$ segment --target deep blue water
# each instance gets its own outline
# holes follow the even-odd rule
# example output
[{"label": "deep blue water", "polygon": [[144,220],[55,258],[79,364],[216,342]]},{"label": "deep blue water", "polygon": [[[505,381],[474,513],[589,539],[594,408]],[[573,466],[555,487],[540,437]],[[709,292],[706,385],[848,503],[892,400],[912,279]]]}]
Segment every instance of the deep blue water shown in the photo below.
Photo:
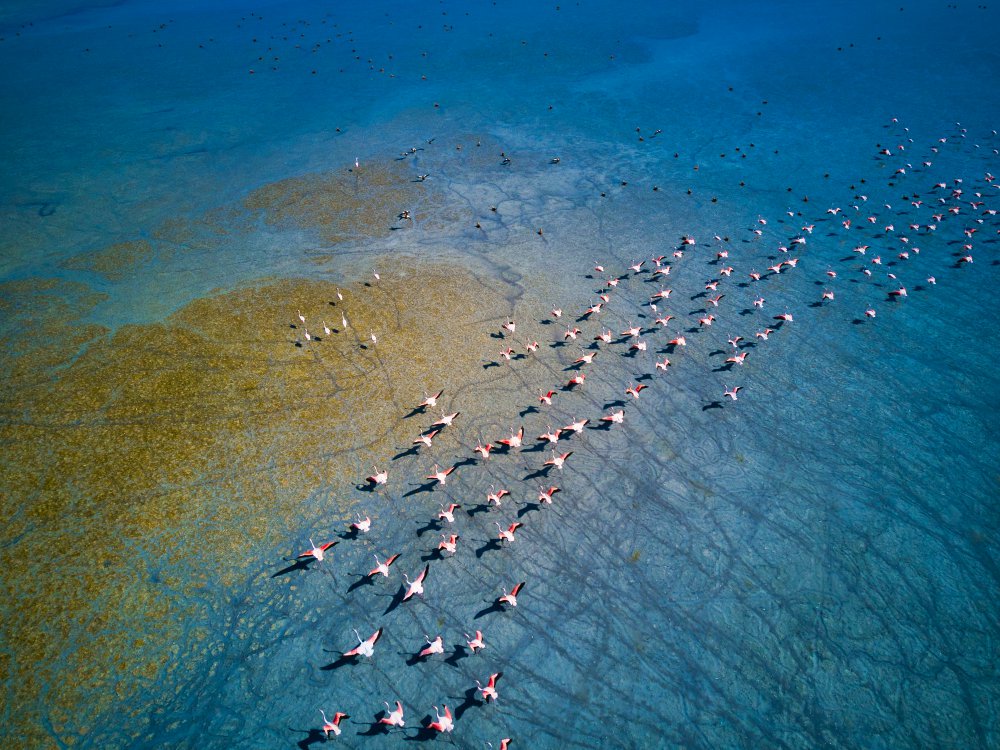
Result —
[{"label": "deep blue water", "polygon": [[[242,586],[215,593],[209,650],[179,648],[187,664],[150,693],[148,736],[135,743],[111,711],[78,747],[320,747],[319,708],[351,714],[337,743],[349,747],[391,747],[413,738],[433,705],[464,706],[451,741],[469,749],[512,736],[516,747],[998,748],[1000,415],[996,403],[998,243],[997,189],[986,174],[999,172],[998,9],[970,4],[636,3],[624,9],[587,1],[538,7],[535,3],[212,3],[25,6],[2,15],[0,102],[3,280],[55,274],[101,283],[57,266],[67,256],[146,233],[170,217],[203,215],[277,179],[422,150],[410,159],[458,208],[500,206],[481,232],[459,222],[349,245],[334,273],[358,278],[386,251],[422,255],[512,279],[576,313],[592,301],[609,273],[623,277],[604,318],[580,324],[589,340],[605,324],[618,335],[630,320],[653,329],[651,256],[672,262],[669,332],[647,333],[650,351],[628,358],[626,342],[603,347],[583,390],[559,396],[549,415],[496,413],[494,423],[455,426],[462,446],[522,421],[532,439],[548,424],[602,415],[624,402],[625,424],[577,436],[553,506],[527,512],[512,549],[477,551],[520,506],[459,518],[466,544],[452,560],[432,562],[426,598],[385,612],[399,581],[348,590],[375,550],[403,550],[399,566],[412,575],[439,535],[414,533],[447,498],[482,497],[491,485],[511,485],[522,504],[545,478],[525,480],[549,452],[529,452],[460,471],[460,489],[395,498],[395,514],[367,538],[337,547],[337,568],[315,566],[290,590],[271,579],[288,549],[250,549]],[[259,277],[309,274],[316,238],[263,229],[253,244],[207,243],[116,289],[93,317],[107,325],[155,321],[196,297]],[[517,364],[526,407],[541,389],[563,382],[577,347],[544,347],[536,362]],[[340,651],[381,625],[375,661],[327,669]],[[370,731],[384,700],[406,705],[407,732]],[[452,658],[406,665],[425,635],[439,632]],[[475,615],[519,579],[528,582],[516,611]],[[674,353],[663,353],[667,340],[696,324],[703,308],[721,318]],[[502,669],[497,705],[472,705],[465,691]],[[393,479],[403,488],[422,483],[424,461],[396,462]],[[477,627],[489,643],[482,654],[457,659],[454,646]],[[746,337],[747,364],[723,369],[733,334]],[[706,308],[705,282],[721,278],[719,310]],[[634,404],[623,388],[647,372],[650,386]],[[519,320],[542,322],[549,310],[521,307]],[[768,275],[765,268],[793,256],[799,266]],[[359,493],[359,507],[376,509],[384,499]],[[752,336],[766,324],[779,329],[765,343]],[[788,310],[796,320],[778,327],[771,316]],[[909,290],[905,300],[888,298],[897,281]],[[665,355],[674,362],[665,376],[652,368]],[[387,457],[359,458],[359,471]],[[959,264],[968,241],[975,263]],[[722,395],[742,385],[736,403]]]}]

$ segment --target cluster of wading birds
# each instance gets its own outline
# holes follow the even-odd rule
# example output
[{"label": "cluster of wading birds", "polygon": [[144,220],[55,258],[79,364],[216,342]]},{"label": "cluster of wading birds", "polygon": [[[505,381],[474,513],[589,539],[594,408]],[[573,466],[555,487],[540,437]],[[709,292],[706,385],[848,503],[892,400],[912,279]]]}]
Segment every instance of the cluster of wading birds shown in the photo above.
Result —
[{"label": "cluster of wading birds", "polygon": [[[696,252],[696,239],[685,235],[670,256],[662,255],[633,263],[625,274],[609,274],[593,302],[574,319],[584,324],[597,318],[610,307],[621,282],[639,278],[659,287],[645,303],[655,320],[649,329],[631,323],[617,336],[604,326],[570,367],[575,372],[566,383],[537,396],[541,406],[550,406],[558,394],[585,386],[586,369],[601,351],[601,345],[628,344],[628,357],[646,351],[653,333],[668,328],[674,316],[660,310],[673,293],[666,285],[673,267],[685,254]],[[906,214],[927,210],[924,222],[907,219],[906,229],[916,237],[932,235],[949,217],[963,217],[961,250],[952,253],[951,266],[958,268],[972,263],[973,239],[988,218],[998,216],[980,190],[967,196],[961,178],[925,186],[931,193],[924,198],[912,191],[904,196]],[[898,301],[909,294],[895,272],[921,251],[908,234],[897,233],[893,222],[902,212],[881,218],[877,213],[863,210],[868,196],[855,194],[856,202],[847,209],[831,206],[820,221],[835,221],[834,229],[861,237],[859,230],[875,226],[876,240],[886,246],[895,239],[894,257],[885,260],[862,241],[852,249],[862,263],[852,269],[870,279],[879,266],[894,269],[884,272],[890,287],[886,301]],[[690,314],[697,317],[697,326],[686,330],[689,335],[714,325],[734,272],[722,237],[715,236],[717,244],[709,261],[718,271],[693,298],[704,298],[705,309]],[[774,261],[763,273],[751,268],[745,287],[798,267],[800,256],[793,252],[803,250],[816,224],[808,224],[786,243],[778,246]],[[536,476],[547,476],[552,469],[562,471],[574,452],[554,449],[560,440],[581,434],[591,421],[584,417],[556,430],[550,427],[535,439],[554,448]],[[479,460],[488,461],[492,452],[519,452],[526,443],[523,425],[496,442],[480,440],[472,450]],[[434,717],[425,719],[423,730],[435,734],[452,733],[456,718],[447,704],[433,707]],[[461,413],[442,413],[440,418],[414,440],[415,451],[430,448],[441,431],[451,426]],[[379,628],[365,639],[355,630],[358,644],[342,655],[347,660],[371,658],[384,629]],[[724,367],[743,366],[754,343],[734,334],[727,340],[731,348]],[[402,603],[423,595],[430,567],[429,563],[413,578],[403,574]],[[405,726],[403,703],[396,699],[394,706],[387,702],[376,723],[387,731]],[[794,319],[793,313],[785,311],[767,317],[768,323],[752,335],[761,343]],[[475,685],[482,702],[498,700],[499,670]],[[347,713],[335,710],[330,717],[321,709],[323,737],[338,736]],[[494,609],[516,608],[525,582],[521,581],[495,598]],[[538,340],[522,341],[523,353],[508,345],[499,354],[507,362],[536,354],[540,347]],[[837,272],[828,267],[820,284],[825,287],[813,307],[832,303]],[[398,552],[381,561],[377,555],[367,578],[388,577],[399,556]],[[297,556],[304,562],[321,561],[337,540],[315,545],[310,539],[310,548]],[[443,534],[436,551],[441,558],[455,554],[460,537],[459,533]],[[587,339],[582,329],[571,323],[550,347]],[[511,545],[522,522],[514,522],[505,528],[497,522],[497,545]],[[619,408],[600,416],[598,428],[609,429],[624,423],[625,411]],[[443,637],[438,635],[417,652],[421,660],[445,652]],[[443,469],[436,463],[425,479],[444,486],[456,467]],[[389,471],[376,467],[366,481],[372,488],[383,488],[389,483]],[[454,525],[459,503],[440,507],[438,523]],[[473,655],[486,647],[482,631],[476,630],[474,636],[466,634],[466,645]],[[488,507],[498,507],[510,490],[491,487],[486,499]],[[424,397],[416,408],[417,413],[437,408],[442,391]],[[551,504],[559,486],[539,487],[538,506]],[[351,526],[352,534],[365,534],[371,530],[371,518],[358,516]],[[688,343],[684,334],[669,339],[662,353],[671,355]],[[894,149],[879,146],[878,156],[892,158],[904,154],[911,138]],[[890,185],[917,171],[910,163],[895,168]],[[506,340],[514,339],[517,329],[514,319],[505,321],[498,335]],[[637,401],[647,385],[636,381],[625,388],[625,395]],[[743,386],[724,387],[723,397],[736,401]],[[855,322],[876,318],[876,310],[869,304]],[[768,220],[760,216],[752,233],[763,237]],[[985,172],[983,189],[1000,187],[991,173]],[[665,372],[672,361],[666,356],[655,362],[655,370]],[[749,312],[764,309],[765,298],[757,295]],[[553,308],[549,324],[563,318],[563,309]],[[598,262],[593,269],[597,276],[608,274],[604,265]],[[930,150],[935,153],[950,140],[942,137]],[[510,737],[499,741],[500,750],[510,747]],[[935,276],[927,276],[927,285],[937,284]],[[928,158],[919,165],[926,169],[933,163]],[[348,329],[348,320],[342,313],[342,329]],[[369,341],[376,346],[378,339],[373,331]],[[299,311],[298,319],[304,327],[306,317]],[[306,342],[315,339],[303,328]],[[965,138],[964,128],[952,137]],[[324,333],[333,333],[324,321]]]}]

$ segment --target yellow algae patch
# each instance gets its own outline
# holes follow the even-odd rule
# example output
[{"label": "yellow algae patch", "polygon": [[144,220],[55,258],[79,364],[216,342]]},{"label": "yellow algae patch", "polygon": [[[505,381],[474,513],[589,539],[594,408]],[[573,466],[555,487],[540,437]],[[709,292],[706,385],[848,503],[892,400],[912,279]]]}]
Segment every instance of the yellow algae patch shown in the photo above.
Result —
[{"label": "yellow algae patch", "polygon": [[397,217],[404,211],[409,211],[412,221],[422,221],[441,201],[437,193],[426,189],[425,184],[416,180],[409,167],[399,161],[373,163],[342,171],[298,176],[265,185],[251,192],[244,201],[246,208],[261,213],[266,222],[274,226],[316,230],[324,240],[331,243],[367,238],[388,236],[393,227],[407,226]]},{"label": "yellow algae patch", "polygon": [[120,281],[152,259],[153,249],[150,243],[144,239],[113,244],[99,250],[79,253],[62,262],[61,267],[72,270],[81,270],[99,274],[111,281]]},{"label": "yellow algae patch", "polygon": [[[43,281],[6,285],[0,306],[0,325],[7,348],[18,352],[2,365],[12,377],[0,388],[0,484],[3,494],[0,564],[5,611],[0,664],[7,687],[8,725],[0,734],[6,747],[52,745],[52,732],[68,745],[99,729],[97,720],[121,700],[171,686],[171,675],[204,648],[218,592],[246,579],[247,557],[279,545],[290,553],[303,534],[295,520],[321,509],[331,532],[347,522],[353,490],[374,461],[384,462],[413,438],[414,425],[401,419],[428,389],[446,388],[446,399],[459,394],[461,408],[486,412],[502,406],[474,402],[466,389],[472,381],[501,377],[481,364],[495,346],[481,322],[507,306],[498,293],[472,276],[395,258],[381,261],[382,281],[341,287],[305,279],[277,280],[194,301],[159,324],[126,326],[111,334],[75,323],[97,300],[84,286]],[[141,734],[145,715],[119,716]]]}]

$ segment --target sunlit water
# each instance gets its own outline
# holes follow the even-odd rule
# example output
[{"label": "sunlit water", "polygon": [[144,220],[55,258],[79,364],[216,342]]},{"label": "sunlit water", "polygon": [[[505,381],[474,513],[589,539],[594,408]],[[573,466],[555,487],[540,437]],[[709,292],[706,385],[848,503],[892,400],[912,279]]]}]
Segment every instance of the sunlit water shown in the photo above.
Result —
[{"label": "sunlit water", "polygon": [[[377,296],[372,269],[419,295],[423,267],[443,267],[468,289],[467,318],[404,320],[393,330],[448,329],[453,349],[422,353],[424,382],[397,382],[402,365],[361,346],[366,329],[331,368],[371,363],[390,439],[337,452],[377,409],[339,412],[328,446],[338,472],[289,486],[316,467],[307,456],[276,455],[261,433],[246,430],[211,447],[214,468],[225,473],[228,450],[252,446],[268,505],[250,505],[256,535],[230,547],[213,575],[211,550],[187,554],[219,518],[178,515],[176,548],[169,518],[157,517],[157,539],[129,539],[136,566],[84,616],[48,619],[35,652],[4,631],[5,742],[28,747],[321,747],[320,710],[347,712],[337,744],[382,748],[434,735],[421,725],[446,703],[456,715],[453,743],[475,749],[511,736],[518,747],[998,747],[998,457],[997,352],[997,185],[996,9],[922,1],[918,4],[643,4],[618,12],[590,2],[541,7],[527,3],[180,5],[127,2],[114,5],[12,5],[2,18],[2,280],[62,279],[102,294],[75,323],[107,327],[78,345],[92,350],[129,324],[154,325],[201,297],[302,276]],[[20,563],[72,590],[71,549],[38,551],[88,512],[86,494],[56,521],[30,522],[47,497],[5,457],[5,620],[34,611]],[[51,705],[57,683],[74,679],[51,662],[31,691],[20,686],[29,652],[78,656],[111,641],[124,672],[152,645],[159,649],[145,680],[116,682],[99,663],[70,706]],[[63,314],[60,301],[31,287],[13,311],[8,283],[2,321],[11,362]],[[241,335],[272,337],[305,369],[322,344],[302,340],[296,310],[341,310],[319,298],[282,300],[288,319],[267,332],[232,330],[236,355]],[[426,449],[407,450],[440,411],[410,412],[422,392],[448,380],[443,406],[463,414]],[[356,512],[374,519],[370,533],[340,540],[324,560],[304,567],[287,561],[314,541],[337,539]],[[592,423],[555,448],[574,451],[563,471],[538,472],[550,452],[534,438],[581,417]],[[225,506],[238,498],[202,469],[171,490]],[[472,462],[472,446],[524,424],[527,449]],[[13,446],[33,421],[15,389],[4,396],[4,441]],[[457,555],[437,558],[439,506],[457,501]],[[314,176],[333,176],[338,215],[301,202],[320,190]],[[399,586],[430,562],[425,597],[399,604]],[[102,618],[162,585],[145,618]],[[564,389],[583,347],[600,349],[581,388]],[[385,629],[372,660],[339,657],[379,626]],[[389,581],[366,584],[362,575],[389,552],[401,552]],[[399,698],[405,707],[406,730],[381,731],[379,712]],[[575,322],[612,277],[622,278],[602,313]],[[477,701],[475,682],[502,670],[497,704]],[[373,464],[390,467],[389,487],[371,493],[363,481]],[[527,583],[514,610],[499,611],[493,600],[519,580]],[[164,431],[187,428],[151,407],[142,417]],[[459,467],[442,488],[425,481],[434,464]],[[523,522],[512,545],[495,545],[496,525]],[[641,324],[648,351],[630,354],[626,327]],[[446,653],[419,661],[413,655],[440,633]],[[268,441],[303,424],[278,411]],[[728,363],[731,336],[744,336],[745,365]],[[470,656],[463,635],[481,629],[488,648]],[[499,508],[485,508],[490,487],[512,490]],[[625,422],[599,430],[598,418],[621,407]],[[158,372],[139,361],[118,366],[155,381]],[[548,485],[561,487],[551,506],[531,505]],[[672,266],[670,277],[653,279],[655,256]],[[647,302],[662,287],[673,291],[653,312]],[[637,381],[648,386],[635,401],[624,389]],[[141,501],[123,490],[115,501],[132,508]],[[166,457],[137,458],[144,473]],[[615,343],[591,343],[606,326]],[[240,389],[225,400],[238,413]]]}]

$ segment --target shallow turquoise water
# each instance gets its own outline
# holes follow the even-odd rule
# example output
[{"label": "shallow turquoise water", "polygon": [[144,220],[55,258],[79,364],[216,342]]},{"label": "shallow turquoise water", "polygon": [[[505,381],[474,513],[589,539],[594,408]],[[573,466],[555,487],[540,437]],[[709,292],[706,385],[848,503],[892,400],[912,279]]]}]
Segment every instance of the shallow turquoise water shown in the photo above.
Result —
[{"label": "shallow turquoise water", "polygon": [[[4,280],[57,273],[112,292],[93,317],[107,325],[155,320],[193,298],[258,276],[302,274],[322,243],[312,236],[259,227],[252,242],[207,242],[146,276],[115,284],[57,267],[69,255],[148,234],[169,217],[203,215],[277,179],[423,149],[407,159],[459,208],[475,207],[485,232],[457,222],[349,244],[324,276],[350,279],[370,271],[370,258],[392,250],[474,265],[547,288],[568,313],[595,299],[594,260],[625,276],[602,323],[617,333],[630,321],[653,325],[646,303],[658,284],[626,271],[632,261],[673,253],[685,233],[697,238],[670,276],[671,337],[697,323],[705,285],[728,262],[736,268],[711,329],[693,334],[665,377],[652,369],[668,336],[649,333],[650,351],[625,358],[623,344],[604,347],[583,390],[556,398],[557,421],[606,413],[629,381],[651,371],[651,388],[625,407],[625,425],[571,438],[572,456],[553,507],[529,512],[511,550],[484,549],[495,520],[514,521],[517,505],[458,519],[468,543],[453,560],[433,563],[426,599],[385,613],[396,585],[349,588],[377,550],[400,549],[403,570],[415,573],[438,533],[414,534],[446,498],[482,497],[491,484],[511,484],[522,502],[542,479],[525,480],[547,451],[460,469],[460,489],[400,496],[423,483],[425,461],[394,461],[399,517],[370,537],[338,546],[336,567],[301,571],[294,599],[271,582],[286,550],[253,550],[243,590],[220,592],[213,606],[219,634],[177,677],[177,698],[150,708],[150,746],[319,746],[319,708],[349,712],[340,744],[388,748],[405,735],[368,732],[384,700],[405,702],[409,739],[434,704],[462,705],[475,681],[503,669],[498,704],[463,710],[452,740],[464,748],[510,736],[524,747],[997,747],[998,514],[997,301],[997,219],[981,212],[1000,203],[983,175],[998,172],[996,9],[943,3],[826,5],[640,4],[623,14],[595,4],[369,4],[357,9],[309,4],[175,6],[130,2],[8,17],[0,35],[3,223],[0,227]],[[527,407],[539,390],[564,381],[576,347],[544,347],[535,364],[520,363]],[[406,665],[426,634],[444,633],[449,655],[474,626],[483,629],[489,648],[478,656]],[[750,338],[772,315],[788,309],[796,320],[751,349],[745,366],[719,372],[732,334]],[[384,625],[375,663],[326,669],[352,638]],[[522,420],[533,438],[551,417],[497,413],[495,424],[457,426],[462,446]],[[799,235],[799,267],[750,283],[745,274],[787,257],[776,249]],[[476,616],[506,584],[528,581],[517,611]],[[127,746],[128,731],[110,714],[84,745]],[[927,231],[939,195],[963,211]],[[955,263],[969,227],[976,228],[972,266]],[[909,288],[906,300],[889,301],[889,271]],[[923,252],[899,260],[901,233]],[[834,303],[812,306],[826,287],[836,290]],[[741,384],[737,403],[721,393]]]}]

